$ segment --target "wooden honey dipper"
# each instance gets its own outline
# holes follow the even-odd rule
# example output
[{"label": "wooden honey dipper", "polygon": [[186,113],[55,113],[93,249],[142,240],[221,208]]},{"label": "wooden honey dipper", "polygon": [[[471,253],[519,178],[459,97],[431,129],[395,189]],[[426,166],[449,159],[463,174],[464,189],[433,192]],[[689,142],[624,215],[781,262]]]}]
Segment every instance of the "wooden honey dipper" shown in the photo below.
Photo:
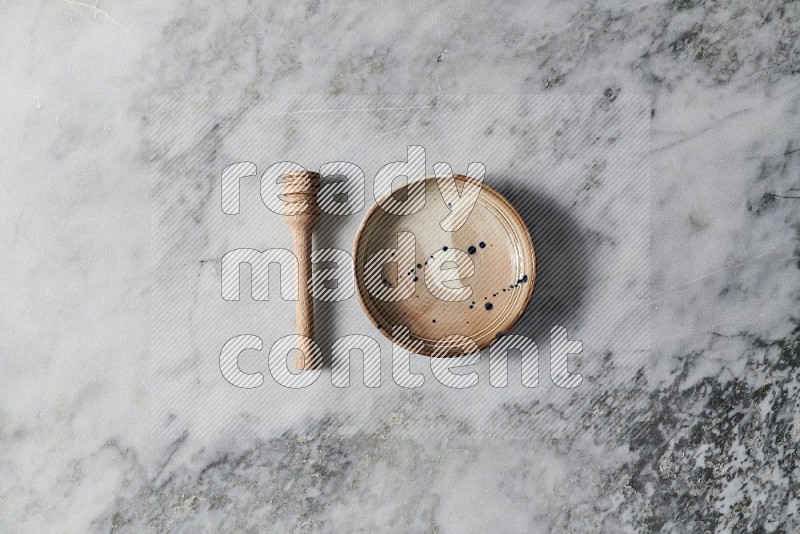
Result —
[{"label": "wooden honey dipper", "polygon": [[[286,221],[292,233],[294,252],[298,260],[298,301],[296,305],[296,334],[314,340],[314,308],[310,289],[311,271],[312,232],[321,215],[317,200],[320,183],[320,175],[314,172],[304,171],[294,171],[283,175],[283,193],[286,204]],[[317,368],[321,362],[313,357],[314,353],[303,340],[297,348],[301,351],[297,354],[295,364],[300,370]]]}]

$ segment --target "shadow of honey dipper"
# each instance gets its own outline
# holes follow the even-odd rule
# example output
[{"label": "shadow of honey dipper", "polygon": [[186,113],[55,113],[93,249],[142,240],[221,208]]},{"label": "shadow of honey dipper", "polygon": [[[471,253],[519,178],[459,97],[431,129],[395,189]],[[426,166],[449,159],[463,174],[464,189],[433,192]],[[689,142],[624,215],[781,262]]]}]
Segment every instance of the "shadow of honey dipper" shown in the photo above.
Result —
[{"label": "shadow of honey dipper", "polygon": [[317,368],[321,366],[321,358],[318,350],[313,349],[314,329],[314,305],[310,289],[311,273],[312,232],[320,217],[320,211],[317,200],[320,184],[320,174],[303,170],[283,174],[283,191],[284,199],[287,204],[285,209],[286,221],[292,233],[294,252],[298,261],[298,300],[296,306],[296,333],[299,337],[297,348],[301,351],[296,355],[295,366],[300,370]]}]

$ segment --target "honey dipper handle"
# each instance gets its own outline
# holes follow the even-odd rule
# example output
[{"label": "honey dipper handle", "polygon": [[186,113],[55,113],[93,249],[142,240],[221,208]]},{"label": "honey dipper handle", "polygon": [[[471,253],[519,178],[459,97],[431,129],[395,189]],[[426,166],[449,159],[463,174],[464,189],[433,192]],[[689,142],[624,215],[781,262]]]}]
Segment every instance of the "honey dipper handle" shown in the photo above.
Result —
[{"label": "honey dipper handle", "polygon": [[[312,228],[305,228],[293,227],[292,231],[293,237],[293,244],[298,263],[298,299],[296,307],[296,334],[313,340],[314,337],[314,310],[310,287],[311,281],[311,261],[312,239]],[[312,361],[310,347],[300,346],[301,352],[297,353],[295,364],[298,369],[314,369],[316,362]]]}]

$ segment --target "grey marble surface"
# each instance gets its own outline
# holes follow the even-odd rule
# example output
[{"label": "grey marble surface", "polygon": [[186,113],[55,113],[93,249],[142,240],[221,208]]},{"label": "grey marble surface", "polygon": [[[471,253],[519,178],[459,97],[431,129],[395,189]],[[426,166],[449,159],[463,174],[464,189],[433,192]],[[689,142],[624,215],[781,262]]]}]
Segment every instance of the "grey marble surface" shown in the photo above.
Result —
[{"label": "grey marble surface", "polygon": [[[54,0],[0,5],[0,148],[6,168],[2,181],[0,308],[0,530],[6,532],[166,531],[613,532],[793,532],[800,528],[798,486],[800,309],[800,5],[796,2],[632,2],[480,4],[417,2],[364,4],[298,3],[101,2]],[[163,433],[163,392],[153,382],[154,353],[150,348],[156,275],[149,260],[164,230],[150,219],[165,190],[186,184],[189,204],[207,193],[204,180],[243,143],[262,169],[276,158],[252,154],[258,142],[237,137],[236,125],[278,95],[308,95],[344,102],[390,94],[435,107],[452,95],[586,96],[618,106],[627,99],[649,96],[649,288],[643,315],[650,314],[649,350],[635,360],[612,359],[606,368],[585,357],[586,386],[567,396],[543,387],[528,404],[514,401],[492,413],[505,424],[530,430],[524,438],[487,435],[468,413],[456,413],[431,390],[399,392],[371,412],[355,400],[315,410],[308,396],[302,418],[245,421],[236,427],[203,427],[188,417],[173,438]],[[402,151],[421,127],[416,114],[404,122],[389,118],[368,130]],[[200,173],[169,178],[164,161],[181,165],[205,151],[204,146],[227,149],[226,156],[197,163]],[[409,431],[421,422],[434,421],[441,432]],[[291,146],[294,133],[290,127],[273,144]],[[207,119],[224,107],[218,127]]]}]

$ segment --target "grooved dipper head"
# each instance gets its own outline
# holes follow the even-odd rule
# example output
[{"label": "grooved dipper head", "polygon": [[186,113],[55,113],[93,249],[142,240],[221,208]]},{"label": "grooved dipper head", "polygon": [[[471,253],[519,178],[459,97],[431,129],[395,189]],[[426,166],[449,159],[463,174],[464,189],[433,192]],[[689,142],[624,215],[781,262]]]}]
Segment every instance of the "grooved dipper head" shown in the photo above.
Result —
[{"label": "grooved dipper head", "polygon": [[303,171],[293,171],[283,175],[283,193],[286,204],[285,215],[290,216],[293,223],[301,225],[313,225],[318,220],[320,211],[317,200],[317,195],[320,188],[320,176],[317,172]]}]

